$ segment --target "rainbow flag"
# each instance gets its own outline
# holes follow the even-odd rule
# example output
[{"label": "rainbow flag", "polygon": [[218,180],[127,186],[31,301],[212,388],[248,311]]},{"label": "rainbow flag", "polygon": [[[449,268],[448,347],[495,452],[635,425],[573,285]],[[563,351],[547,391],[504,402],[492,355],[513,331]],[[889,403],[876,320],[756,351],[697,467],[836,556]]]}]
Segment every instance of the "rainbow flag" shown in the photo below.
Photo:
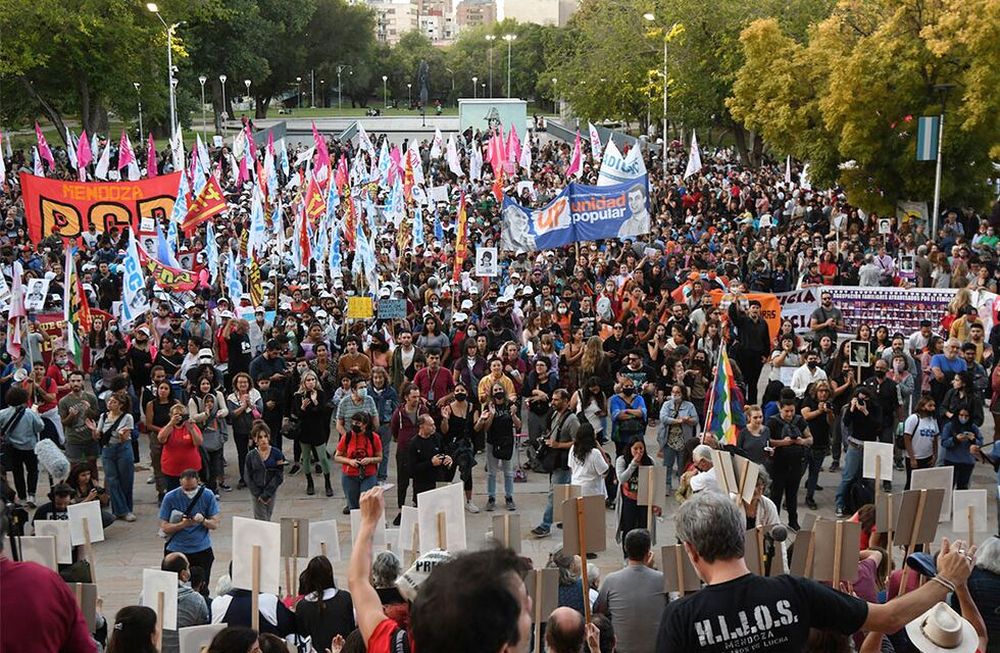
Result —
[{"label": "rainbow flag", "polygon": [[746,425],[746,418],[743,410],[744,398],[741,391],[737,385],[734,373],[725,347],[722,347],[720,353],[711,394],[708,402],[705,431],[716,436],[721,444],[736,445],[738,431]]}]

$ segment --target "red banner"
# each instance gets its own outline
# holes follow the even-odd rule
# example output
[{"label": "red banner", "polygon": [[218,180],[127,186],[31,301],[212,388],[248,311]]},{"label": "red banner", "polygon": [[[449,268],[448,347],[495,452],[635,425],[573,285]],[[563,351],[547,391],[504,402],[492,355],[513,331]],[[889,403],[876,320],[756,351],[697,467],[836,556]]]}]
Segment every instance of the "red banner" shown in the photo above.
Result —
[{"label": "red banner", "polygon": [[222,190],[214,176],[210,176],[201,192],[190,206],[187,215],[180,227],[185,234],[189,234],[197,226],[226,210],[227,206]]},{"label": "red banner", "polygon": [[54,234],[62,238],[77,238],[93,224],[99,233],[107,231],[114,227],[121,229],[131,226],[138,233],[141,229],[141,222],[147,222],[151,226],[154,220],[160,220],[171,214],[180,179],[180,172],[133,182],[128,181],[109,183],[67,181],[45,178],[22,172],[20,176],[30,241],[34,243]]},{"label": "red banner", "polygon": [[146,272],[152,277],[157,285],[163,288],[174,291],[187,291],[194,290],[198,284],[198,273],[192,271],[175,268],[166,265],[149,256],[143,248],[137,248],[141,263]]}]

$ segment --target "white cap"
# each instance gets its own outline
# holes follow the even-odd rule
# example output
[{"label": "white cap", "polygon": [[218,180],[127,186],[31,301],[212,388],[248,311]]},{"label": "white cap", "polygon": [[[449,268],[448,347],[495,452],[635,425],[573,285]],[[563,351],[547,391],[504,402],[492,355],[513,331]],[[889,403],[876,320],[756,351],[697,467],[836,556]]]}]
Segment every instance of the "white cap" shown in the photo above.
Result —
[{"label": "white cap", "polygon": [[456,312],[452,317],[452,321],[457,323],[458,322],[464,322],[468,321],[468,315],[463,312]]},{"label": "white cap", "polygon": [[473,302],[467,299],[462,301],[460,307],[463,311],[466,310],[471,310],[473,307]]},{"label": "white cap", "polygon": [[203,348],[198,351],[198,357],[199,361],[206,358],[214,360],[214,355],[211,349],[207,348]]}]

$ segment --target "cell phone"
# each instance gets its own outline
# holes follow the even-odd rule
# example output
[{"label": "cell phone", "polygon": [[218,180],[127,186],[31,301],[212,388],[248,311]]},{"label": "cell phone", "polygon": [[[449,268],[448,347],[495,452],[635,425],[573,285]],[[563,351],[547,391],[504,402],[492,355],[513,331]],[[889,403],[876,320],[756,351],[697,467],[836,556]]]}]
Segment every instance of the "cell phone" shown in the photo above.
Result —
[{"label": "cell phone", "polygon": [[188,415],[181,415],[180,417],[179,424],[184,424],[188,419]]}]

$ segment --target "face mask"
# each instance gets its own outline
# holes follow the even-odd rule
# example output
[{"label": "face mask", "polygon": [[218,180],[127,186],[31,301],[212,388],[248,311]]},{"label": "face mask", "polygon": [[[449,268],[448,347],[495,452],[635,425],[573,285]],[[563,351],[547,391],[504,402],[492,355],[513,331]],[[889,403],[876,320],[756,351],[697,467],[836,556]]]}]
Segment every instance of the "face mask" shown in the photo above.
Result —
[{"label": "face mask", "polygon": [[627,387],[622,389],[622,394],[626,396],[631,396],[635,394],[635,388],[631,387]]},{"label": "face mask", "polygon": [[886,376],[887,371],[885,370],[875,370],[875,376],[881,378],[885,376]]},{"label": "face mask", "polygon": [[505,393],[501,392],[497,392],[493,394],[493,398],[496,400],[501,400],[505,398]]},{"label": "face mask", "polygon": [[299,373],[299,374],[303,374],[308,370],[308,366],[298,366],[297,369]]},{"label": "face mask", "polygon": [[368,392],[367,388],[361,388],[357,391],[359,396],[363,398],[367,396]]},{"label": "face mask", "polygon": [[546,312],[550,312],[554,309],[553,308],[551,304],[547,304],[543,306],[543,308]]},{"label": "face mask", "polygon": [[899,362],[898,362],[894,364],[894,370],[898,372],[902,372],[906,367],[905,363]]},{"label": "face mask", "polygon": [[560,314],[564,314],[567,312],[567,308],[563,307],[561,307],[557,310]]},{"label": "face mask", "polygon": [[968,423],[968,418],[964,418],[960,417],[958,419],[959,423],[963,424],[963,425]]},{"label": "face mask", "polygon": [[458,401],[463,401],[467,398],[467,394],[465,393],[455,393],[455,399]]},{"label": "face mask", "polygon": [[352,424],[352,431],[355,433],[362,433],[364,429],[362,425],[360,424]]},{"label": "face mask", "polygon": [[807,361],[807,366],[811,369],[815,369],[818,365],[819,364],[815,361]]},{"label": "face mask", "polygon": [[56,364],[61,367],[66,365],[68,363],[68,359],[66,358],[57,358],[56,360]]},{"label": "face mask", "polygon": [[189,498],[189,499],[194,497],[198,490],[198,488],[193,489],[189,491],[190,490],[182,490],[185,496]]}]

